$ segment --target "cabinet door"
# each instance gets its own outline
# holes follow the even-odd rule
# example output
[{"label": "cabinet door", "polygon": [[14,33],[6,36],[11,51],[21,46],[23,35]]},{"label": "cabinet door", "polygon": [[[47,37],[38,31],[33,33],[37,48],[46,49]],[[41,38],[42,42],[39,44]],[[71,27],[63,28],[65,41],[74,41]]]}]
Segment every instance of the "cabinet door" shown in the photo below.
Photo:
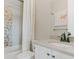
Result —
[{"label": "cabinet door", "polygon": [[35,48],[35,59],[50,59],[50,49],[48,49],[44,47],[37,45]]},{"label": "cabinet door", "polygon": [[52,51],[51,55],[51,59],[74,59],[74,57],[63,53],[56,51]]}]

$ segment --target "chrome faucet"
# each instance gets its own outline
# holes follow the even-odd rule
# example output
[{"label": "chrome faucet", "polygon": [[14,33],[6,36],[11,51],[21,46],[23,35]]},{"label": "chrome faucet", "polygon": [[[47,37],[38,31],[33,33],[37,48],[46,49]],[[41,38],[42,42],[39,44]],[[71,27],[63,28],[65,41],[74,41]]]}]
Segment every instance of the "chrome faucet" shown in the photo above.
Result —
[{"label": "chrome faucet", "polygon": [[66,42],[70,42],[69,37],[69,36],[72,34],[68,32],[63,32],[65,33],[62,33],[60,42],[61,41]]},{"label": "chrome faucet", "polygon": [[69,31],[67,34],[67,42],[70,42],[69,37],[71,34]]}]

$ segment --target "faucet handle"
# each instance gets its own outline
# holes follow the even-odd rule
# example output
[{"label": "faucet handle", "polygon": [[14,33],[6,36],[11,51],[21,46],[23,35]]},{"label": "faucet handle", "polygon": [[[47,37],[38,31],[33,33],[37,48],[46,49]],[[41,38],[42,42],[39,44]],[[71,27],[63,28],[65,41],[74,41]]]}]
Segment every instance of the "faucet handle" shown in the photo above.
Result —
[{"label": "faucet handle", "polygon": [[65,32],[61,34],[61,40],[59,41],[65,41]]},{"label": "faucet handle", "polygon": [[69,37],[71,34],[72,33],[68,32],[67,37],[67,42],[70,42]]},{"label": "faucet handle", "polygon": [[70,31],[69,33],[68,31],[68,36],[71,35]]}]

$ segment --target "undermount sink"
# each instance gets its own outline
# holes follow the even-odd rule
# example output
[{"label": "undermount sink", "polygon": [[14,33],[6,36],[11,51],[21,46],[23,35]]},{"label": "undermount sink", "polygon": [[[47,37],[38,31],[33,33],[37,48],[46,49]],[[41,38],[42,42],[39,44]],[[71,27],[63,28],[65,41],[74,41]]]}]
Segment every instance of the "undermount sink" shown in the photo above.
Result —
[{"label": "undermount sink", "polygon": [[49,43],[50,45],[60,47],[69,47],[67,48],[72,47],[74,46],[62,43]]},{"label": "undermount sink", "polygon": [[71,48],[72,47],[73,49],[74,45],[74,44],[70,42],[71,43],[66,42],[54,41],[49,41],[48,44],[53,46],[62,47],[66,47]]},{"label": "undermount sink", "polygon": [[63,51],[72,52],[70,53],[74,54],[74,45],[72,43],[68,43],[65,42],[61,43],[49,43],[50,46],[55,49],[59,49]]},{"label": "undermount sink", "polygon": [[69,42],[71,43],[67,42],[61,42],[60,40],[56,40],[54,39],[52,40],[45,40],[47,41],[43,40],[38,41],[44,43],[45,43],[49,45],[50,46],[55,48],[55,47],[59,48],[63,48],[74,49],[74,42]]}]

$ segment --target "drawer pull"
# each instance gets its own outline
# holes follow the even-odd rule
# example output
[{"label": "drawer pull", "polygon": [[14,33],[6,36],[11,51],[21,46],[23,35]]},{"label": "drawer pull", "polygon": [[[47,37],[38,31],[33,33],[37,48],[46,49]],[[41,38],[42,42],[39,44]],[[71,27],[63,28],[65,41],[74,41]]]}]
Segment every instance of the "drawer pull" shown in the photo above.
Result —
[{"label": "drawer pull", "polygon": [[54,54],[52,57],[55,58]]}]

